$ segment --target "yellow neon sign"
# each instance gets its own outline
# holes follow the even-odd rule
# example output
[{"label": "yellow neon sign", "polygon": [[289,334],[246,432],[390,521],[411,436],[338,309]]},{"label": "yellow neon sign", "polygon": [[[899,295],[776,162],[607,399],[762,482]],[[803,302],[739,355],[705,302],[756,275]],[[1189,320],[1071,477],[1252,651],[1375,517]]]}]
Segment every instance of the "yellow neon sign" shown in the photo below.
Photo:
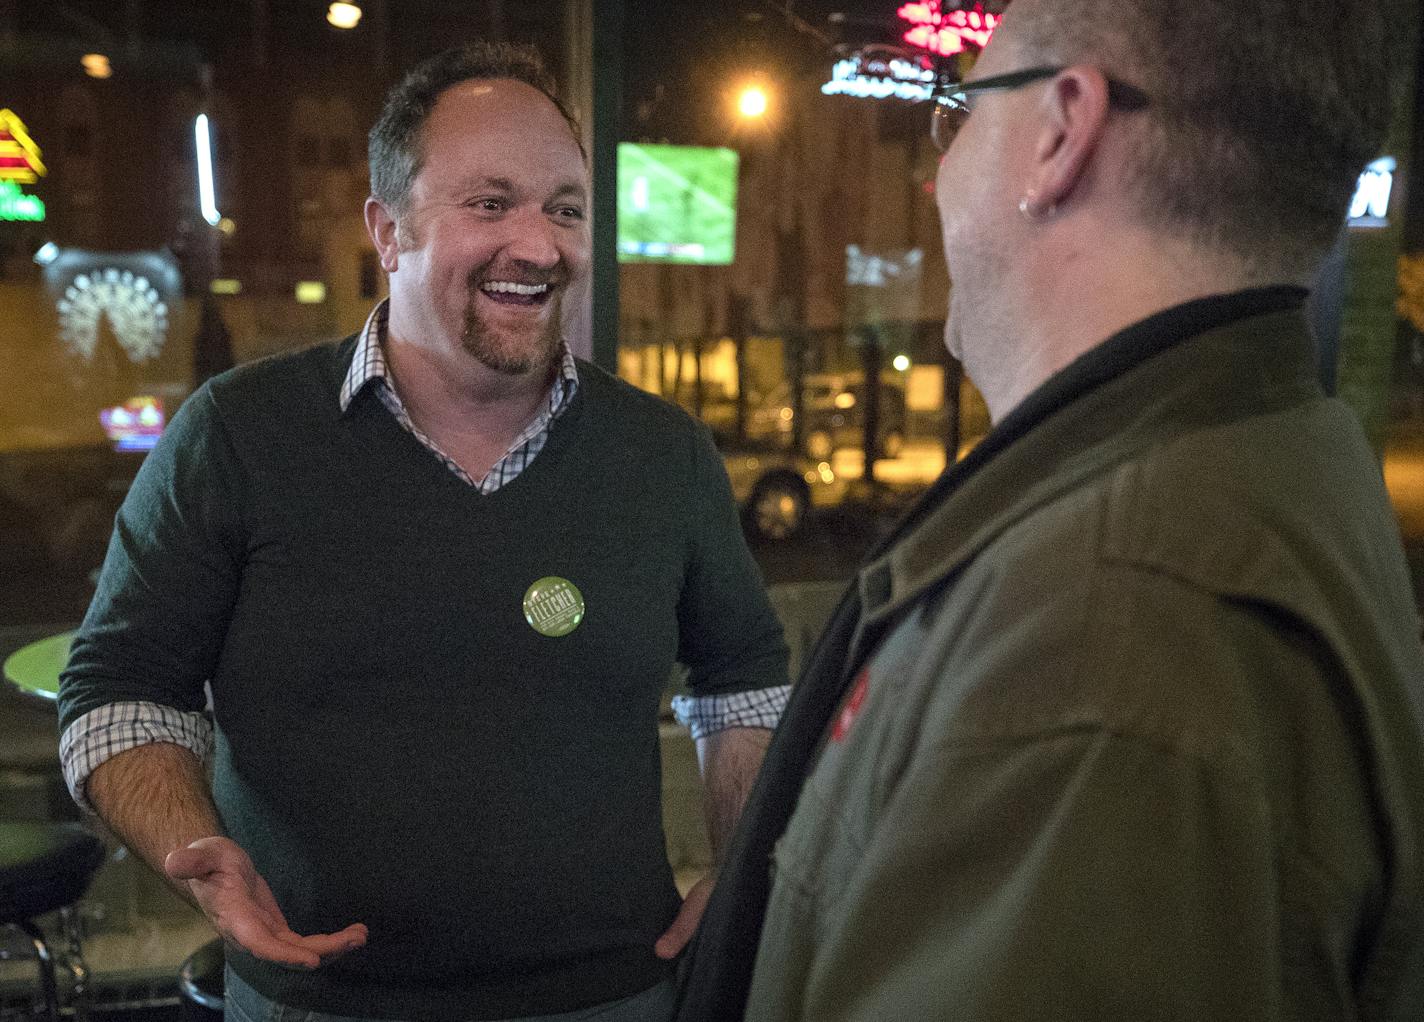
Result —
[{"label": "yellow neon sign", "polygon": [[9,108],[0,110],[0,180],[11,181],[17,184],[32,184],[48,172],[41,159],[41,149],[31,139],[23,122]]}]

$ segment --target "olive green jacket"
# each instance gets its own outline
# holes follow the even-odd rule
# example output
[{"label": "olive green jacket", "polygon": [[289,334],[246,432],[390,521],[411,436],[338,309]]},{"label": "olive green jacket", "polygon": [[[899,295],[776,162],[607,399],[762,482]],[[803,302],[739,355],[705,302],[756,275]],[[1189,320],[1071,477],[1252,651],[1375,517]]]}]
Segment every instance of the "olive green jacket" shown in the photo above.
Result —
[{"label": "olive green jacket", "polygon": [[1303,317],[1292,310],[1247,318],[1176,344],[1067,402],[1000,451],[862,571],[848,663],[865,666],[842,703],[773,855],[773,878],[745,1015],[754,1020],[1127,1020],[1424,1019],[1424,661],[1409,580],[1378,466],[1349,410],[1319,393]]}]

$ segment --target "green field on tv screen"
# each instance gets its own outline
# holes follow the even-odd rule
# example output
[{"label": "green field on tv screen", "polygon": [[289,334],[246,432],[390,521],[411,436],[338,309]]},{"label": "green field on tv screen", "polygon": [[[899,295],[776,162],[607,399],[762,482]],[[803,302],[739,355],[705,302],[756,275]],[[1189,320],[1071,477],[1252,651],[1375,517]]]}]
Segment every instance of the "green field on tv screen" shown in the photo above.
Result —
[{"label": "green field on tv screen", "polygon": [[620,262],[665,262],[726,265],[732,263],[734,255],[738,154],[730,149],[621,143],[618,154],[618,250]]}]

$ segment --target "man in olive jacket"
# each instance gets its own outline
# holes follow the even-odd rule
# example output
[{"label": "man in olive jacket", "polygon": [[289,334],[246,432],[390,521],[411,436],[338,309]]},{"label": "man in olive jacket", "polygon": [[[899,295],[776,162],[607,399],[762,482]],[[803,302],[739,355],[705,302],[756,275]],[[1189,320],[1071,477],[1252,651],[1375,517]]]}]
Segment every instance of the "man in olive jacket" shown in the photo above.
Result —
[{"label": "man in olive jacket", "polygon": [[934,111],[936,141],[946,149],[936,184],[953,291],[946,339],[985,395],[996,426],[981,446],[946,475],[861,571],[796,688],[705,918],[684,982],[682,1020],[1149,1019],[1424,1019],[1424,660],[1407,571],[1376,461],[1350,411],[1321,392],[1302,302],[1338,232],[1360,167],[1377,153],[1387,119],[1386,27],[1369,2],[1017,0],[965,83],[942,92]]}]

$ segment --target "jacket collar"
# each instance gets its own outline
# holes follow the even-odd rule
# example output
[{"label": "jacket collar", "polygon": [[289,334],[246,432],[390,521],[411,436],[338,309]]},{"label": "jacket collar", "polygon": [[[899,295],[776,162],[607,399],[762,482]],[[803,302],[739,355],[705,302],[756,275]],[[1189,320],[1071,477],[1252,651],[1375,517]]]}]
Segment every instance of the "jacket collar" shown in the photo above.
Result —
[{"label": "jacket collar", "polygon": [[869,558],[856,579],[863,613],[852,648],[852,664],[859,661],[888,620],[950,576],[1010,526],[1044,504],[1144,449],[1198,423],[1223,422],[1320,395],[1310,337],[1301,308],[1305,291],[1279,286],[1202,299],[1162,312],[1124,330],[1079,358],[1030,395],[961,462],[949,469]]}]

